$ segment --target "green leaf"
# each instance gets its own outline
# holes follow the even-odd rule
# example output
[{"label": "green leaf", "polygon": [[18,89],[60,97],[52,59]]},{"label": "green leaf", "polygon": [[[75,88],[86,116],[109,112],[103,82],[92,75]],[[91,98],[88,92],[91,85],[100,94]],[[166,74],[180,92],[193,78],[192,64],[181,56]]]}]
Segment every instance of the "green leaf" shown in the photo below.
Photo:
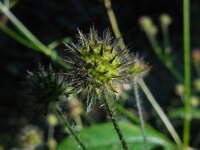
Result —
[{"label": "green leaf", "polygon": [[[94,125],[79,132],[79,136],[83,143],[87,146],[88,150],[121,150],[123,149],[121,145],[117,135],[111,123],[106,123],[98,125]],[[120,122],[120,127],[128,144],[129,149],[132,150],[141,150],[144,148],[143,143],[143,138],[142,136],[140,127],[136,125],[126,122]],[[170,141],[157,133],[153,131],[148,129],[147,132],[147,136],[149,149],[152,149],[158,147],[156,146],[163,147],[163,150],[173,150],[177,149],[175,145]],[[72,136],[69,137],[64,139],[58,146],[57,150],[81,150],[81,147],[80,147]]]},{"label": "green leaf", "polygon": [[[169,117],[174,118],[183,118],[184,120],[184,112],[185,112],[184,108],[175,108],[177,109],[173,109],[169,112],[168,116],[169,114]],[[192,108],[191,111],[192,120],[193,119],[200,119],[200,109],[196,108]]]}]

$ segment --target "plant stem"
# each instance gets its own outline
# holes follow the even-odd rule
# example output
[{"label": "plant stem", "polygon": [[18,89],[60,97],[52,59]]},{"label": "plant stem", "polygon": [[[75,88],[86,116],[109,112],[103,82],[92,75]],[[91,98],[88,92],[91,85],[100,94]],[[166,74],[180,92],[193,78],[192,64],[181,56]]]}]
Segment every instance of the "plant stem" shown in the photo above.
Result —
[{"label": "plant stem", "polygon": [[138,89],[138,80],[136,77],[134,80],[134,91],[136,102],[137,107],[140,121],[142,134],[143,136],[144,146],[144,150],[145,150],[149,149],[147,147],[147,138],[146,136],[145,125],[142,113],[142,108],[141,104],[140,100],[141,102]]},{"label": "plant stem", "polygon": [[127,144],[125,140],[121,130],[113,114],[113,111],[111,110],[110,105],[108,102],[108,99],[107,94],[104,90],[104,95],[105,97],[103,99],[104,105],[105,103],[106,110],[110,118],[117,133],[119,138],[124,150],[128,150]]},{"label": "plant stem", "polygon": [[118,26],[115,15],[112,8],[111,3],[111,1],[109,0],[104,0],[104,4],[106,8],[109,19],[113,30],[116,38],[121,38],[120,42],[120,48],[123,49],[125,48],[125,45],[122,37],[121,37],[121,33]]},{"label": "plant stem", "polygon": [[70,133],[81,147],[83,150],[87,150],[86,146],[84,145],[80,139],[76,134],[72,128],[71,127],[66,118],[63,114],[59,108],[58,106],[56,109],[57,113],[61,119],[64,125],[69,131]]},{"label": "plant stem", "polygon": [[[123,114],[130,120],[138,124],[140,123],[140,121],[136,115],[130,111],[125,108],[124,107],[123,105],[116,103],[115,103],[117,110]],[[145,128],[148,130],[150,130],[156,133],[162,137],[162,138],[171,143],[171,142],[168,137],[159,131],[157,130],[147,123],[145,123]],[[174,144],[173,148],[170,149],[175,149],[178,147],[174,146],[176,145]]]},{"label": "plant stem", "polygon": [[161,119],[168,130],[172,137],[176,143],[179,149],[182,150],[182,143],[179,136],[178,135],[176,131],[166,115],[165,114],[161,107],[159,105],[150,91],[143,80],[141,78],[138,82],[148,99],[149,101],[152,105],[155,110]]},{"label": "plant stem", "polygon": [[[141,78],[141,82],[139,82],[140,85],[142,89],[147,96],[148,100],[152,103],[152,105],[156,111],[166,127],[176,143],[180,150],[182,149],[182,143],[176,131],[165,114],[162,109],[158,104],[152,94],[149,89],[146,85],[144,81]],[[113,20],[117,21],[116,20],[114,15],[110,15],[108,14],[113,31],[115,34],[116,38],[118,36],[116,36],[117,34],[120,38],[121,36],[120,30],[119,32],[118,30],[118,25],[116,21],[116,24],[112,25],[112,20]],[[106,6],[106,3],[105,2],[109,2],[110,4],[110,0],[104,0],[104,2],[107,9],[107,13],[108,12],[110,8],[112,11],[111,7]],[[182,77],[180,76],[181,77],[177,77],[177,79],[182,81]],[[115,13],[112,10],[113,14]],[[124,42],[123,45],[125,45]],[[176,72],[178,73],[177,70]],[[161,111],[161,115],[160,113]],[[154,104],[156,105],[153,105]]]},{"label": "plant stem", "polygon": [[[46,46],[35,37],[18,19],[1,1],[0,0],[0,11],[2,11],[3,12],[5,16],[7,16],[16,28],[29,40],[31,44],[30,44],[31,46],[29,46],[28,47],[33,49],[44,54],[48,56],[59,64],[66,69],[70,67],[70,66],[60,60],[62,60],[57,54],[55,50],[52,50]],[[31,47],[33,45],[37,48],[33,48]],[[18,40],[20,39],[16,39],[16,38],[14,39]],[[15,38],[13,36],[11,37]],[[26,44],[24,43],[23,43],[24,45]],[[25,41],[20,41],[23,42]],[[18,36],[19,38],[19,35]]]},{"label": "plant stem", "polygon": [[184,148],[187,148],[189,146],[190,138],[190,122],[191,118],[190,113],[190,105],[191,87],[191,70],[190,66],[191,62],[190,57],[190,0],[183,0],[183,38],[184,56],[184,81],[185,93],[184,97],[185,105],[185,116],[183,134],[183,144]]},{"label": "plant stem", "polygon": [[165,55],[169,55],[171,51],[170,41],[169,36],[169,29],[168,31],[169,27],[169,26],[165,24],[161,23],[161,26],[163,35],[164,47],[164,51]]},{"label": "plant stem", "polygon": [[27,47],[35,50],[36,51],[40,51],[40,49],[36,48],[38,47],[34,45],[22,37],[14,31],[5,25],[4,25],[0,23],[0,29],[6,33],[11,37],[15,39],[17,41],[23,45]]},{"label": "plant stem", "polygon": [[171,73],[178,81],[182,83],[183,81],[183,79],[181,75],[175,68],[170,61],[171,60],[166,60],[165,56],[162,51],[161,48],[158,43],[155,37],[151,36],[150,34],[146,32],[147,37],[153,49],[160,60],[168,69]]}]

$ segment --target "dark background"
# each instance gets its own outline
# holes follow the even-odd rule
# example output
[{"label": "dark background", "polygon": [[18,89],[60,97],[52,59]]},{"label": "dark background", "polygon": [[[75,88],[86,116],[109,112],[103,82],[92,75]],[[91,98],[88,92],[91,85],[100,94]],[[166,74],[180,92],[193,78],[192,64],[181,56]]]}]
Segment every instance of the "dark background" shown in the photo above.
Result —
[{"label": "dark background", "polygon": [[[138,52],[147,61],[151,63],[152,69],[146,80],[152,91],[161,105],[167,110],[169,106],[176,105],[174,90],[174,85],[177,81],[173,77],[158,60],[150,46],[144,34],[140,29],[138,24],[138,20],[141,16],[146,15],[150,16],[154,21],[156,25],[159,25],[159,16],[163,13],[167,13],[173,18],[173,23],[170,27],[170,35],[173,48],[173,52],[176,56],[176,66],[180,72],[183,72],[182,45],[182,0],[112,0],[113,8],[124,40],[130,50],[134,52]],[[12,11],[26,26],[37,37],[46,44],[58,39],[66,37],[71,37],[72,41],[76,39],[77,28],[81,29],[84,33],[88,32],[90,27],[94,25],[100,34],[107,28],[111,28],[103,2],[99,0],[21,0],[12,10]],[[10,135],[15,135],[20,127],[30,122],[37,124],[41,123],[41,114],[28,105],[30,100],[23,96],[23,83],[25,79],[26,70],[33,70],[38,66],[38,62],[41,62],[45,64],[49,64],[49,59],[44,56],[21,45],[9,37],[4,32],[0,31],[0,108],[0,144],[7,142],[12,145],[15,142],[11,141]],[[200,40],[200,0],[192,0],[191,9],[192,19],[191,23],[192,39],[192,48],[200,47],[199,38]],[[58,51],[62,51],[63,46],[59,46]],[[144,103],[146,108],[149,109],[148,103]],[[158,34],[159,40],[162,41],[160,33]]]}]

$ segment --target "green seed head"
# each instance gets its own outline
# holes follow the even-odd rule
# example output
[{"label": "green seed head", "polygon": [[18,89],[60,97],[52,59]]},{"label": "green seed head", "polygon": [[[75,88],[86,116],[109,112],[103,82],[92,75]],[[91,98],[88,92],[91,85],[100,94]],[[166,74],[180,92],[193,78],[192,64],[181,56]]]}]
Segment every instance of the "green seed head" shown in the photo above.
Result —
[{"label": "green seed head", "polygon": [[71,52],[69,58],[65,61],[73,65],[73,69],[69,72],[72,85],[76,89],[81,90],[85,90],[91,95],[95,95],[99,96],[103,87],[114,92],[113,85],[120,82],[124,80],[125,73],[127,61],[125,54],[128,50],[121,50],[119,47],[119,40],[113,40],[108,30],[104,32],[102,39],[97,36],[97,32],[93,27],[90,31],[89,36],[85,36],[82,32],[79,31],[79,35],[80,43],[78,44],[74,44],[66,45],[68,48],[68,52]]}]

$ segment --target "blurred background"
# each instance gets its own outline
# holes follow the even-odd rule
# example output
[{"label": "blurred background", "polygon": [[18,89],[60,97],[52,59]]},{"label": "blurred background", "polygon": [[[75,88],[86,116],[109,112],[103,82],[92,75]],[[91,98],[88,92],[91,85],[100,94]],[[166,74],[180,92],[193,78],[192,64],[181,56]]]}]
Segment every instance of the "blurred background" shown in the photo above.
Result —
[{"label": "blurred background", "polygon": [[[160,30],[159,23],[159,16],[164,13],[169,14],[172,18],[173,22],[170,28],[171,45],[173,46],[173,53],[176,58],[175,64],[181,74],[183,72],[182,45],[182,0],[112,0],[112,6],[114,11],[123,37],[126,44],[130,51],[139,53],[139,55],[143,57],[146,62],[149,62],[152,67],[150,74],[145,79],[151,90],[157,99],[160,105],[166,110],[172,107],[179,105],[179,101],[175,92],[174,87],[177,82],[173,76],[168,71],[160,62],[151,47],[143,31],[142,32],[138,23],[138,19],[143,16],[146,15],[151,17]],[[23,84],[26,74],[26,70],[33,70],[37,68],[39,62],[46,65],[50,63],[49,58],[26,47],[18,43],[0,30],[0,89],[0,144],[4,144],[8,148],[14,146],[17,142],[15,137],[20,129],[27,124],[34,124],[40,126],[45,129],[44,121],[44,116],[32,107],[30,100],[23,95],[24,90]],[[48,44],[55,40],[66,38],[75,42],[77,34],[77,28],[81,29],[84,33],[88,33],[91,26],[93,26],[98,30],[100,35],[107,28],[111,28],[103,1],[99,0],[42,0],[38,1],[32,0],[20,0],[15,7],[10,10],[19,18],[30,31],[44,43]],[[191,0],[191,14],[192,48],[200,48],[200,18],[200,0]],[[151,118],[152,109],[147,102],[143,102],[146,113],[150,113],[148,121],[150,124],[155,125],[158,129],[162,127],[161,123],[155,122],[155,118]],[[57,47],[57,51],[61,53],[65,47],[62,44]],[[158,37],[162,37],[159,32]],[[105,120],[100,118],[100,122]],[[193,127],[197,129],[197,125]],[[130,103],[126,105],[129,107]]]}]

